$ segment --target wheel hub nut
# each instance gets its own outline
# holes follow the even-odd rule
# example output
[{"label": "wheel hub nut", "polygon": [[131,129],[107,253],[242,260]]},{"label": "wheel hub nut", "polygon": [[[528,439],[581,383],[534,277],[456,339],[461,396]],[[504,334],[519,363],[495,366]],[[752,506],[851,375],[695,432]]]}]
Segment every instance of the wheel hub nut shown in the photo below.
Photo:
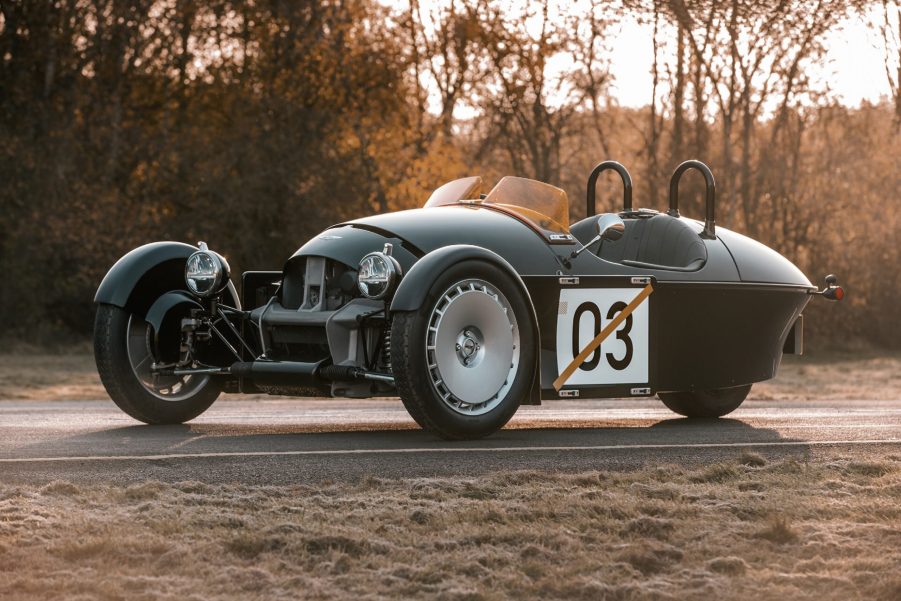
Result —
[{"label": "wheel hub nut", "polygon": [[479,351],[482,349],[482,340],[480,332],[474,328],[470,327],[463,330],[458,336],[455,344],[455,348],[458,359],[463,365],[469,367],[474,365],[474,361],[476,361],[480,355]]}]

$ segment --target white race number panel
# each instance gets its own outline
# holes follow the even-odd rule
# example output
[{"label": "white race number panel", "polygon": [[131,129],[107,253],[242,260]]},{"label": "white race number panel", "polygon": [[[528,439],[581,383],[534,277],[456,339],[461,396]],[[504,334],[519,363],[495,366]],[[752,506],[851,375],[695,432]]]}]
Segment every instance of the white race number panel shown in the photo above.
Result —
[{"label": "white race number panel", "polygon": [[[622,324],[604,340],[598,348],[572,374],[563,386],[646,383],[648,378],[649,346],[648,342],[649,300],[645,299]],[[641,292],[641,288],[563,288],[560,293],[556,340],[558,373],[573,361],[574,357],[588,345],[607,324],[611,321]]]}]

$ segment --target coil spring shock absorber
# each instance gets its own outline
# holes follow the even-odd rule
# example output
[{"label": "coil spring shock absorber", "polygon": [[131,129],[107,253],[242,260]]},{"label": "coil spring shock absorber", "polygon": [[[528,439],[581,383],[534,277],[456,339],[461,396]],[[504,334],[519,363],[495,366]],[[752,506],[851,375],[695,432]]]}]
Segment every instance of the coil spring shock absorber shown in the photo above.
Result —
[{"label": "coil spring shock absorber", "polygon": [[386,321],[382,336],[382,349],[380,355],[379,366],[379,370],[384,373],[392,373],[391,356],[391,323]]}]

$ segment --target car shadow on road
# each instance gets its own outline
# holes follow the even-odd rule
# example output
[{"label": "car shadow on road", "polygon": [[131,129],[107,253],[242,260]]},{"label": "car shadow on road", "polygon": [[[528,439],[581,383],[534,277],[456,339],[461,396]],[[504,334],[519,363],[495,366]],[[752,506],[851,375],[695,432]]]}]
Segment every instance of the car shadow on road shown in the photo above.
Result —
[{"label": "car shadow on road", "polygon": [[610,422],[592,427],[543,426],[532,428],[514,427],[479,440],[448,442],[417,428],[414,424],[392,424],[392,429],[380,428],[380,423],[362,431],[357,423],[349,429],[340,425],[319,426],[313,431],[308,425],[266,424],[201,423],[163,426],[137,425],[99,430],[26,445],[18,450],[29,457],[120,455],[229,454],[309,453],[343,451],[433,449],[452,450],[521,450],[541,449],[578,451],[579,447],[615,451],[618,446],[627,449],[647,449],[671,447],[685,451],[696,448],[772,446],[783,444],[803,453],[807,446],[804,440],[785,437],[775,429],[754,426],[739,419],[679,419],[649,420],[643,425],[620,426]]}]

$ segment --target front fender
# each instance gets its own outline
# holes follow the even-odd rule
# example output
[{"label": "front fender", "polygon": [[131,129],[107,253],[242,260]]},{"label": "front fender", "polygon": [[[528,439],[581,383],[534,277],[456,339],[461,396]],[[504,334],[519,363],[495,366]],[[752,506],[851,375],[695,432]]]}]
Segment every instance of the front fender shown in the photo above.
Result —
[{"label": "front fender", "polygon": [[[178,266],[179,280],[171,282],[171,286],[167,290],[184,288],[184,264],[188,257],[198,249],[193,246],[179,242],[167,241],[145,244],[127,253],[114,264],[103,279],[95,295],[94,301],[126,308],[131,302],[139,300],[134,298],[135,293],[140,291],[142,283],[150,285],[150,275],[157,272],[164,277],[172,272]],[[155,296],[150,302],[155,301]],[[165,284],[161,280],[159,284]]]},{"label": "front fender", "polygon": [[531,309],[534,318],[534,308],[524,283],[513,267],[502,257],[496,253],[483,247],[459,244],[442,247],[427,254],[413,265],[402,279],[390,306],[390,311],[416,311],[421,307],[432,284],[438,275],[454,264],[466,260],[481,260],[491,263],[505,271],[515,281]]},{"label": "front fender", "polygon": [[[198,249],[192,245],[171,241],[148,243],[131,251],[118,260],[111,268],[102,281],[95,295],[94,303],[104,303],[124,308],[132,313],[143,317],[147,315],[152,305],[167,292],[176,290],[185,291],[184,269],[187,258]],[[229,283],[228,293],[235,307],[240,308],[240,302],[233,284]]]}]

